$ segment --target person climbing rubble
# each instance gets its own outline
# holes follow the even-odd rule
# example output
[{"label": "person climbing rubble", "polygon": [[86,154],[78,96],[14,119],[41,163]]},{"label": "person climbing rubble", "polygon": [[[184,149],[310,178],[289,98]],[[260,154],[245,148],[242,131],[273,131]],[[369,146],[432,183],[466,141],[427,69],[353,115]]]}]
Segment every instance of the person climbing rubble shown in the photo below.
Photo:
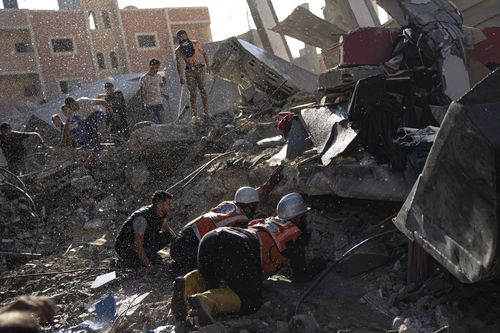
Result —
[{"label": "person climbing rubble", "polygon": [[76,99],[70,96],[65,99],[65,105],[67,108],[67,119],[66,123],[70,125],[74,123],[74,120],[77,120],[83,124],[87,137],[85,143],[87,143],[94,148],[98,148],[100,144],[100,125],[105,118],[104,112],[97,110],[96,107],[100,106],[107,107],[108,103],[103,99],[94,99],[83,97]]},{"label": "person climbing rubble", "polygon": [[25,171],[25,163],[26,149],[23,142],[27,139],[35,139],[43,144],[44,142],[40,134],[36,132],[27,132],[13,131],[11,125],[7,123],[2,123],[0,126],[0,146],[7,161],[9,170],[14,173],[18,174]]},{"label": "person climbing rubble", "polygon": [[[201,241],[198,252],[198,264],[199,268],[175,280],[172,301],[172,311],[177,320],[185,320],[188,304],[195,311],[201,324],[206,323],[213,316],[231,313],[250,314],[259,309],[262,303],[261,296],[263,278],[269,277],[275,273],[289,260],[291,266],[294,282],[304,282],[309,280],[320,271],[311,265],[306,265],[305,248],[309,239],[307,228],[307,214],[310,210],[299,193],[291,193],[281,198],[277,206],[277,216],[251,221],[247,229],[232,227],[215,229],[204,236]],[[222,281],[226,284],[227,288],[219,288]]]},{"label": "person climbing rubble", "polygon": [[[176,63],[181,85],[187,82],[187,86],[190,93],[190,102],[192,113],[192,121],[196,121],[198,119],[197,112],[197,107],[196,103],[197,99],[197,88],[199,89],[203,105],[205,117],[209,117],[208,95],[206,90],[205,71],[209,74],[211,74],[211,69],[208,56],[201,42],[196,40],[190,40],[186,31],[184,30],[179,30],[176,34],[179,44],[175,51]],[[183,59],[185,64],[185,79],[184,79],[181,68],[181,59]],[[203,56],[205,64],[201,64],[200,56]]]},{"label": "person climbing rubble", "polygon": [[281,168],[277,168],[266,182],[255,189],[248,186],[241,187],[236,192],[233,201],[224,201],[206,213],[189,222],[183,227],[178,236],[174,239],[170,248],[170,255],[177,265],[179,270],[186,272],[193,270],[197,267],[197,252],[200,241],[208,232],[220,227],[228,227],[232,226],[245,227],[254,216],[260,200],[259,195],[270,193],[279,181]]},{"label": "person climbing rubble", "polygon": [[133,212],[123,224],[119,232],[115,242],[115,249],[118,256],[127,267],[136,268],[143,266],[152,271],[155,270],[155,266],[160,265],[162,260],[157,252],[170,243],[174,235],[174,233],[170,227],[164,220],[167,215],[173,210],[172,201],[173,195],[165,191],[156,191],[151,198],[151,205],[145,206]]}]

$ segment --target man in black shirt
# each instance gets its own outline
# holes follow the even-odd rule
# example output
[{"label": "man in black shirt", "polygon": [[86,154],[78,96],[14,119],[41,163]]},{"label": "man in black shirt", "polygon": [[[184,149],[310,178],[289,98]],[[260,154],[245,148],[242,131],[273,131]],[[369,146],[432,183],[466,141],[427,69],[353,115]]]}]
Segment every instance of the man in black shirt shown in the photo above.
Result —
[{"label": "man in black shirt", "polygon": [[170,243],[174,235],[174,233],[164,219],[168,213],[173,210],[171,201],[173,197],[170,193],[163,191],[156,191],[151,198],[152,204],[141,208],[134,212],[123,224],[116,239],[115,245],[115,249],[119,257],[131,266],[136,267],[144,266],[150,270],[154,270],[154,265],[161,264],[161,259],[157,252]]},{"label": "man in black shirt", "polygon": [[23,172],[25,167],[24,162],[26,153],[26,149],[23,143],[25,139],[37,139],[43,144],[43,138],[36,132],[25,132],[13,131],[11,125],[7,123],[0,124],[0,146],[7,161],[9,170],[16,174]]},{"label": "man in black shirt", "polygon": [[123,94],[120,90],[115,90],[113,83],[107,81],[104,86],[105,90],[105,94],[98,95],[98,98],[104,98],[108,104],[108,108],[106,122],[106,126],[109,127],[111,134],[116,134],[124,137],[125,138],[129,138],[129,132],[127,116],[126,111],[126,103]]}]

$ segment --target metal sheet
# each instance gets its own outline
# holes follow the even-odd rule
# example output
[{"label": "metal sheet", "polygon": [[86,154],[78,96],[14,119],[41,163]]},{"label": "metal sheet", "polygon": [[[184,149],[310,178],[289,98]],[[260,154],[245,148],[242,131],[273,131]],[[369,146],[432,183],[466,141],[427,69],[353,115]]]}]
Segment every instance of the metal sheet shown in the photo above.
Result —
[{"label": "metal sheet", "polygon": [[347,103],[343,103],[332,107],[309,108],[301,111],[301,118],[312,142],[320,154],[323,165],[328,165],[332,160],[343,152],[352,142],[358,133],[352,129],[347,118]]},{"label": "metal sheet", "polygon": [[268,95],[274,104],[282,104],[290,97],[300,92],[314,93],[317,88],[318,77],[312,73],[292,64],[261,49],[250,43],[233,37],[222,43],[213,58],[213,66],[214,73],[225,79],[246,87],[253,85],[260,91]]},{"label": "metal sheet", "polygon": [[312,148],[311,140],[310,139],[308,133],[298,118],[293,118],[291,128],[288,134],[287,141],[287,148],[286,157],[292,159],[296,157],[300,156],[306,151]]},{"label": "metal sheet", "polygon": [[308,10],[298,6],[286,19],[275,26],[272,30],[279,33],[284,34],[297,39],[309,45],[321,48],[328,48],[339,42],[339,36],[347,32],[346,31],[331,23],[316,16]]},{"label": "metal sheet", "polygon": [[500,276],[500,259],[497,252],[499,232],[498,223],[498,188],[500,172],[500,131],[500,96],[497,89],[500,84],[500,71],[496,70],[457,102],[453,102],[447,112],[422,174],[413,188],[395,221],[396,226],[411,239],[414,240],[462,282],[469,283]]}]

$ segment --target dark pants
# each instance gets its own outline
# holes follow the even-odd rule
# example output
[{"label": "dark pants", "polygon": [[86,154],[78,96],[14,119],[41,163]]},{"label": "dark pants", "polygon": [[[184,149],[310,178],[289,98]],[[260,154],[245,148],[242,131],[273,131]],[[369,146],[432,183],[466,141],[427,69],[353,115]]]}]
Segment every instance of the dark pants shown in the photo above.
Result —
[{"label": "dark pants", "polygon": [[170,249],[170,255],[173,260],[179,265],[179,268],[188,272],[197,268],[197,257],[198,251],[199,241],[191,227],[186,229],[182,230],[180,234],[173,240]]},{"label": "dark pants", "polygon": [[99,119],[99,115],[98,112],[95,112],[85,119],[85,125],[87,133],[87,144],[91,147],[97,149],[100,147]]},{"label": "dark pants", "polygon": [[129,138],[129,132],[128,123],[126,115],[123,115],[118,113],[114,113],[111,115],[110,124],[110,131],[112,134],[116,134],[121,136],[125,138]]},{"label": "dark pants", "polygon": [[190,103],[193,117],[197,115],[197,107],[196,103],[197,97],[197,91],[199,89],[202,100],[202,102],[205,114],[208,114],[208,97],[207,92],[205,86],[205,71],[204,67],[194,69],[186,69],[186,80],[188,89],[190,93]]},{"label": "dark pants", "polygon": [[262,291],[262,277],[259,252],[259,244],[258,240],[232,231],[227,228],[219,228],[210,232],[203,237],[200,243],[198,255],[198,265],[200,273],[207,284],[207,290],[218,288],[222,280],[239,296],[241,303],[240,314],[249,314],[258,310],[262,303],[261,295]]},{"label": "dark pants", "polygon": [[[158,255],[158,251],[169,245],[172,240],[172,236],[166,232],[160,232],[159,234],[152,238],[148,241],[145,240],[143,245],[146,255],[153,265],[161,263],[161,257]],[[143,265],[136,253],[134,247],[133,240],[127,244],[120,244],[116,243],[115,248],[118,256],[127,263],[128,266],[135,267],[139,267]]]}]

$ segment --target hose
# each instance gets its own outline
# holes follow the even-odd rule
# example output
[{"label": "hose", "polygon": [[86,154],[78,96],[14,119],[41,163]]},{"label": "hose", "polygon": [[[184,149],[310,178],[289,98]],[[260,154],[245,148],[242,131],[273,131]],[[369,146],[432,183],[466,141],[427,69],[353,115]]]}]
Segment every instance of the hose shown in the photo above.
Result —
[{"label": "hose", "polygon": [[332,263],[321,273],[307,290],[303,293],[296,306],[294,314],[295,315],[297,314],[301,305],[304,301],[310,294],[321,282],[330,272],[336,265],[342,261],[357,249],[365,245],[373,240],[377,239],[392,233],[397,230],[390,230],[365,239],[355,245],[345,252],[339,259]]}]

